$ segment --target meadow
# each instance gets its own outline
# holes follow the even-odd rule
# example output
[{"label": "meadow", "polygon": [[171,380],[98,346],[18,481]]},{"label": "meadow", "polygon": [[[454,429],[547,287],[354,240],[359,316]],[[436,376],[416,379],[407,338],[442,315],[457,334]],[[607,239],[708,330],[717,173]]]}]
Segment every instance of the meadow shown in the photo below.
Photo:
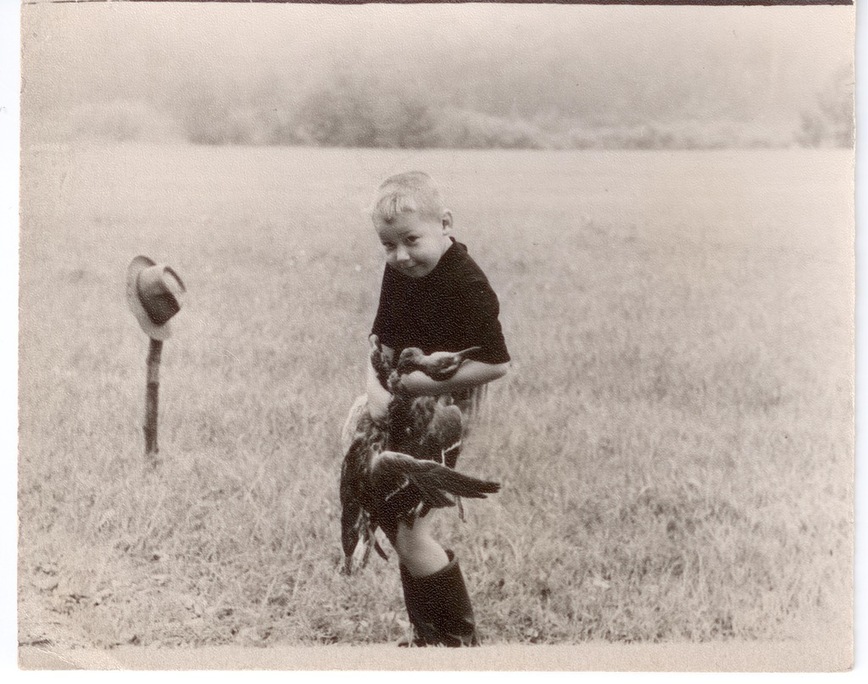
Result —
[{"label": "meadow", "polygon": [[[510,374],[490,387],[488,405],[458,465],[465,472],[501,481],[502,492],[482,502],[465,502],[467,523],[446,511],[437,524],[462,561],[485,642],[558,644],[799,639],[808,634],[844,634],[851,624],[853,421],[853,298],[852,153],[840,150],[670,152],[404,151],[226,147],[132,144],[33,145],[23,149],[20,267],[19,637],[21,644],[110,647],[125,644],[148,646],[369,644],[396,641],[407,629],[394,553],[349,578],[340,574],[338,480],[340,423],[362,387],[368,335],[383,262],[365,210],[376,182],[392,172],[422,167],[441,181],[455,216],[456,234],[487,273],[501,299],[503,327],[514,362]],[[150,470],[142,453],[146,338],[125,306],[124,277],[128,261],[141,252],[175,267],[190,292],[163,354],[159,437],[161,464]]]}]

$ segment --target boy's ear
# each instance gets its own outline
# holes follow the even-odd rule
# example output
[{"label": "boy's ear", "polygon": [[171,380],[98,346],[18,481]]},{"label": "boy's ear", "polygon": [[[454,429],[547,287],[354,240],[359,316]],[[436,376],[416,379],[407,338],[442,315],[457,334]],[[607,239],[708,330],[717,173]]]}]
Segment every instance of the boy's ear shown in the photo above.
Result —
[{"label": "boy's ear", "polygon": [[450,233],[452,229],[453,224],[453,220],[452,216],[451,211],[447,209],[443,213],[441,217],[441,222],[443,229],[443,234],[446,235]]}]

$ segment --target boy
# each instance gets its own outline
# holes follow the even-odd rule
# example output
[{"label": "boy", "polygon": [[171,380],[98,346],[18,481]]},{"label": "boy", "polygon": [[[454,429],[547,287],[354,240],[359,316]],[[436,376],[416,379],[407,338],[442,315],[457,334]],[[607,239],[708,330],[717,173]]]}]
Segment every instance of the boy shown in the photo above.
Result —
[{"label": "boy", "polygon": [[[451,238],[453,220],[430,176],[421,172],[409,172],[390,177],[380,185],[372,211],[372,223],[385,250],[386,260],[379,305],[371,333],[379,338],[385,354],[396,359],[404,348],[418,347],[427,355],[479,347],[449,380],[434,380],[419,370],[402,376],[400,392],[408,396],[450,394],[467,418],[480,387],[505,375],[510,359],[498,320],[499,302],[483,272],[470,257],[465,246]],[[479,644],[470,601],[457,560],[432,537],[431,513],[406,523],[400,520],[394,545],[400,561],[402,585],[416,645],[470,646]],[[375,422],[385,420],[392,395],[379,383],[374,368],[369,364],[367,376],[368,411]]]}]

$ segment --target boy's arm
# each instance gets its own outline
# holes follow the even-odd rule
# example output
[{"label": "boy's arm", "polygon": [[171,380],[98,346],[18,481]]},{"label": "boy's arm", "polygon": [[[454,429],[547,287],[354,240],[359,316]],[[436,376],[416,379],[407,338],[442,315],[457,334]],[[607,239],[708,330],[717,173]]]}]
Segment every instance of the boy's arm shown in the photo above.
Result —
[{"label": "boy's arm", "polygon": [[432,379],[420,371],[414,371],[401,377],[401,386],[406,393],[412,395],[438,395],[482,385],[502,377],[508,372],[509,363],[491,364],[473,360],[467,360],[459,368],[453,377],[447,380],[437,381]]},{"label": "boy's arm", "polygon": [[[377,378],[376,373],[370,360],[367,365],[366,382],[366,386],[368,409],[373,421],[380,422],[386,418],[388,411],[388,407],[392,394],[382,386]],[[388,348],[384,347],[384,351],[392,352]]]}]

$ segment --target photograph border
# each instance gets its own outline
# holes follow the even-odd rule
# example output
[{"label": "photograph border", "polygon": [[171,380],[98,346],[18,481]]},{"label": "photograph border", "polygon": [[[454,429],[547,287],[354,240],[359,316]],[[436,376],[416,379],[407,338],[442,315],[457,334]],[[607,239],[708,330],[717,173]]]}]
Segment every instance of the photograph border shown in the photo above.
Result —
[{"label": "photograph border", "polygon": [[[381,647],[325,647],[252,649],[251,658],[238,668],[238,658],[221,661],[218,647],[189,648],[183,669],[200,670],[267,669],[290,670],[383,670],[586,671],[590,670],[625,671],[795,672],[843,670],[849,666],[824,643],[789,643],[776,646],[762,643],[754,644],[688,644],[587,646],[595,655],[581,658],[575,651],[585,646],[534,646],[513,648],[517,653],[514,662],[506,662],[501,654],[487,655],[488,650],[458,653],[438,651],[376,653]],[[62,652],[26,648],[13,650],[22,669],[62,669],[66,666],[91,670],[110,669],[160,669],[138,649],[128,648],[89,652],[85,649]],[[4,157],[0,200],[5,225],[17,225],[18,171],[18,126],[10,127],[7,121],[20,117],[20,111],[6,99],[16,69],[3,69],[0,119]],[[9,278],[5,291],[16,295],[1,298],[8,320],[17,320],[18,272],[16,230],[6,230],[3,237],[11,241],[3,251],[3,275]],[[864,386],[865,372],[859,361],[865,352],[861,342],[866,311],[861,297],[857,298],[857,338],[859,342],[857,362],[857,471],[862,460],[863,446],[860,437],[865,415],[860,388]],[[862,224],[862,199],[867,191],[861,151],[857,158],[857,293],[864,287],[864,239],[858,229]],[[570,4],[775,5],[853,5],[845,0],[773,2],[675,2],[582,2]],[[863,478],[858,478],[856,491],[857,535],[856,578],[864,575],[864,512],[866,489]],[[17,391],[7,395],[16,410],[5,410],[2,434],[7,451],[17,450]],[[856,581],[857,666],[850,674],[864,673],[858,654],[864,649],[865,619],[865,598]],[[19,22],[7,21],[13,3],[2,3],[0,23],[13,39],[3,41],[3,64],[16,47]],[[9,340],[11,349],[4,348],[4,359],[11,354],[12,368],[3,363],[3,374],[17,386],[17,325],[14,340]],[[14,494],[3,498],[14,511],[17,500],[14,459],[8,477],[2,479]],[[17,577],[13,555],[2,563],[3,580]],[[864,36],[865,14],[857,9],[857,35]],[[17,604],[14,590],[8,601],[13,611],[1,611],[7,616],[14,616]],[[627,658],[632,666],[622,668],[625,654],[606,653],[610,650],[633,651]],[[0,633],[17,637],[17,625],[14,621]],[[864,63],[864,49],[857,50],[857,74]],[[546,652],[544,668],[539,665],[537,654]],[[857,87],[857,106],[864,99]],[[861,105],[857,132],[862,129]],[[819,668],[810,667],[810,663],[823,663]],[[152,651],[158,660],[161,651]],[[4,525],[4,541],[9,532]],[[531,653],[517,654],[527,648]],[[255,661],[274,664],[256,665]]]}]

